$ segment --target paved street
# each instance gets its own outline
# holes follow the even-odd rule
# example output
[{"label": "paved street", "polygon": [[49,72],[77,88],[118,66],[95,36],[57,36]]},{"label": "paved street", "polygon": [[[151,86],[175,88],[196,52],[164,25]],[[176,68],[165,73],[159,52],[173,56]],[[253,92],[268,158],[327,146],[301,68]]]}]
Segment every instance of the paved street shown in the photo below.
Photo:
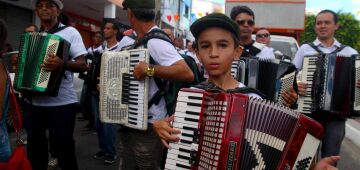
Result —
[{"label": "paved street", "polygon": [[[96,134],[94,131],[89,131],[84,128],[88,121],[77,121],[76,125],[75,134],[77,156],[80,170],[118,170],[118,162],[112,165],[108,166],[104,165],[102,160],[97,160],[93,159],[93,155],[96,153],[98,148]],[[338,168],[341,170],[360,170],[360,148],[348,139],[346,138],[343,142],[342,146],[341,155],[342,159],[339,163]]]},{"label": "paved street", "polygon": [[[76,134],[77,150],[77,154],[79,161],[80,170],[102,170],[100,169],[109,170],[118,170],[118,161],[115,165],[109,166],[105,166],[102,161],[95,160],[92,158],[93,154],[97,151],[97,144],[96,135],[92,132],[86,131],[81,127],[84,127],[86,123],[82,121],[77,122]],[[343,142],[342,146],[341,155],[342,159],[339,163],[338,168],[341,170],[360,170],[360,148],[353,144],[350,140],[346,138]]]}]

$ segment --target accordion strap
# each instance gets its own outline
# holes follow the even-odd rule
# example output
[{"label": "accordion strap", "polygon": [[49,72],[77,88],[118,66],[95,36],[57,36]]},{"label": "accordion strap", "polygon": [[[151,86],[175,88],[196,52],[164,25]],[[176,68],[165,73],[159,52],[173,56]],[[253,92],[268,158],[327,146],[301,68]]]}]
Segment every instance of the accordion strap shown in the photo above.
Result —
[{"label": "accordion strap", "polygon": [[[319,46],[316,46],[313,42],[311,43],[307,44],[320,54],[324,54],[325,53],[321,51],[318,47]],[[346,47],[348,46],[341,44],[340,47],[336,48],[337,49],[330,53],[337,53],[341,51]]]},{"label": "accordion strap", "polygon": [[10,112],[10,114],[14,114],[12,116],[14,120],[13,126],[17,134],[22,128],[22,120],[20,111],[19,106],[19,105],[16,98],[14,89],[10,78],[9,82],[10,80],[10,102],[14,110],[13,112]]},{"label": "accordion strap", "polygon": [[[59,21],[55,26],[50,29],[51,30],[46,31],[47,33],[54,34],[63,30],[69,26],[63,25],[65,26],[59,26],[61,25]],[[45,30],[42,28],[41,27],[40,32],[42,32]]]},{"label": "accordion strap", "polygon": [[249,87],[240,87],[230,90],[226,91],[230,93],[236,92],[237,93],[249,94],[252,93],[259,95],[261,98],[266,99],[267,99],[267,96],[260,91],[256,89]]}]

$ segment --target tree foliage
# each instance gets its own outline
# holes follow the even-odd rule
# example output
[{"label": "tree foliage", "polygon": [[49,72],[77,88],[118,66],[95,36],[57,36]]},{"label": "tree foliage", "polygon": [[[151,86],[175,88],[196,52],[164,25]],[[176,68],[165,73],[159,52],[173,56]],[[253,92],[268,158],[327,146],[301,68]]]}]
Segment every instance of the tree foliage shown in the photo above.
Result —
[{"label": "tree foliage", "polygon": [[[336,39],[343,44],[348,45],[352,47],[358,51],[360,51],[360,21],[356,19],[354,15],[350,13],[340,11],[338,12],[337,12],[339,20],[338,21],[340,28],[336,31],[335,36]],[[300,40],[301,44],[306,43],[312,42],[316,39],[316,34],[314,30],[315,22],[315,15],[306,15],[305,26],[305,32],[301,35],[301,39]]]}]

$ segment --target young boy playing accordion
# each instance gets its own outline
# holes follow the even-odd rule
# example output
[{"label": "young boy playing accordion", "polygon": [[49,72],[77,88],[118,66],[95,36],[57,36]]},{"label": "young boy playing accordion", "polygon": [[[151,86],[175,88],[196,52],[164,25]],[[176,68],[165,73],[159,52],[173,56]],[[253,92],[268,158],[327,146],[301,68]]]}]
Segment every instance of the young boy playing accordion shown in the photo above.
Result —
[{"label": "young boy playing accordion", "polygon": [[[238,39],[240,30],[236,23],[226,16],[222,14],[211,14],[198,20],[191,25],[190,29],[195,38],[196,47],[195,51],[200,61],[203,65],[209,75],[208,83],[213,84],[219,88],[226,90],[234,89],[238,87],[245,87],[243,84],[234,79],[231,73],[231,64],[235,57],[240,56],[242,52],[242,48],[239,44],[239,39]],[[174,116],[173,116],[154,122],[154,129],[157,133],[166,147],[171,149],[167,142],[178,142],[180,138],[176,135],[181,131],[171,127],[171,123],[174,119]],[[315,168],[316,169],[324,169],[333,168],[329,164],[338,160],[339,160],[339,157],[328,157],[319,162]],[[256,94],[250,93],[249,96],[260,97]]]}]

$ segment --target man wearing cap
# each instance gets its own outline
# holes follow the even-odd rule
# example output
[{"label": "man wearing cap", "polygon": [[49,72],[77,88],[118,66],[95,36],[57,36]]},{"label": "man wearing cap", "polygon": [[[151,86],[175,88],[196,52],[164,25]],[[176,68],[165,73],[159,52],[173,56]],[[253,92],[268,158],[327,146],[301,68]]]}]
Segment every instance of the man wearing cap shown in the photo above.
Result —
[{"label": "man wearing cap", "polygon": [[[153,130],[153,123],[166,117],[166,110],[164,98],[161,98],[159,103],[151,105],[148,111],[149,118],[148,120],[149,126],[147,130],[143,131],[122,127],[120,133],[120,152],[119,150],[120,164],[119,169],[127,170],[140,169],[160,169],[163,147],[159,137]],[[149,51],[149,53],[157,65],[150,65],[147,63],[141,62],[135,66],[134,77],[139,80],[143,80],[146,76],[150,78],[149,83],[149,101],[158,90],[158,88],[155,83],[154,78],[159,78],[174,81],[193,81],[193,76],[192,72],[185,62],[175,49],[173,45],[166,41],[154,38],[149,40],[145,45]],[[129,21],[132,28],[137,33],[137,39],[141,39],[144,35],[153,30],[159,29],[155,24],[155,0],[124,0],[123,5],[127,12]]]},{"label": "man wearing cap", "polygon": [[41,22],[41,27],[40,32],[46,32],[60,36],[71,44],[69,54],[69,61],[64,61],[55,55],[50,55],[48,59],[40,66],[49,71],[56,70],[65,65],[66,70],[62,78],[59,90],[58,96],[54,97],[43,95],[38,95],[32,94],[28,96],[24,105],[25,119],[24,125],[27,131],[28,137],[27,151],[28,157],[34,170],[46,170],[48,166],[48,143],[46,134],[46,130],[49,129],[49,136],[52,136],[54,141],[54,150],[58,159],[59,165],[62,170],[77,170],[78,168],[75,152],[75,143],[73,138],[73,134],[75,122],[77,97],[73,85],[73,76],[72,72],[86,71],[86,64],[83,56],[87,53],[81,37],[79,33],[75,28],[65,26],[57,20],[63,6],[62,2],[58,0],[35,0],[35,11]]}]

